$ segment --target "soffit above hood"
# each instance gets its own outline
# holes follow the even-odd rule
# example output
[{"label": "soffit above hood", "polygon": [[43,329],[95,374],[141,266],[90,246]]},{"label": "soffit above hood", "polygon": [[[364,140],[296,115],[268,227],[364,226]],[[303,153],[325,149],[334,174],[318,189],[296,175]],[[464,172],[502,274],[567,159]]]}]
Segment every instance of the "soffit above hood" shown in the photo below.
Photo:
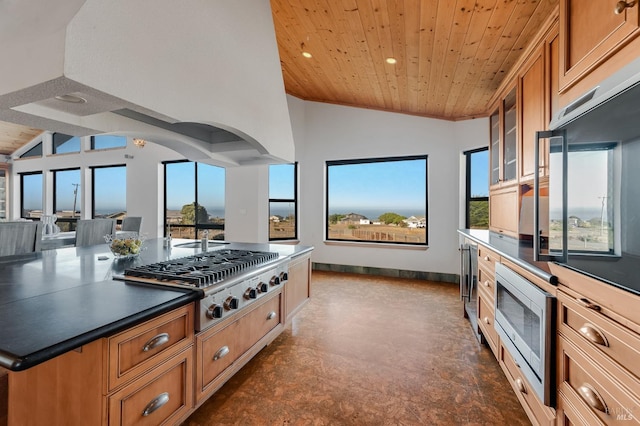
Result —
[{"label": "soffit above hood", "polygon": [[[0,19],[0,25],[10,19],[6,16],[20,16],[24,23],[8,35],[12,43],[0,47],[3,62],[0,66],[0,120],[78,136],[106,133],[140,137],[169,147],[194,160],[217,163],[223,166],[294,161],[293,139],[270,9],[268,0],[227,1],[193,0],[187,8],[172,0],[103,1],[99,0],[76,1],[62,13],[53,14],[56,22],[45,25],[48,0],[31,0],[21,9],[18,2],[1,6],[7,9]],[[70,96],[82,102],[68,102],[61,100]],[[23,50],[28,48],[32,54],[25,58]]]}]

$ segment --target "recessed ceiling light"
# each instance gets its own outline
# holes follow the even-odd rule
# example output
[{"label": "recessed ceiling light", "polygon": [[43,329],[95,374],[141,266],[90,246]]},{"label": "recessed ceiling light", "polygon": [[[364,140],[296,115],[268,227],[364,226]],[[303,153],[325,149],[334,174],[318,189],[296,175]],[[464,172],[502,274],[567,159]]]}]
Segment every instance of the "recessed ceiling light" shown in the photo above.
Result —
[{"label": "recessed ceiling light", "polygon": [[302,56],[304,56],[306,58],[312,58],[312,54],[308,52],[304,51],[303,53],[302,51]]},{"label": "recessed ceiling light", "polygon": [[66,94],[68,95],[55,96],[55,99],[65,102],[72,103],[87,103],[86,99],[82,98],[78,96],[72,95]]},{"label": "recessed ceiling light", "polygon": [[386,62],[389,64],[396,64],[397,62],[397,60],[396,59],[392,57],[388,57],[387,59],[386,57]]}]

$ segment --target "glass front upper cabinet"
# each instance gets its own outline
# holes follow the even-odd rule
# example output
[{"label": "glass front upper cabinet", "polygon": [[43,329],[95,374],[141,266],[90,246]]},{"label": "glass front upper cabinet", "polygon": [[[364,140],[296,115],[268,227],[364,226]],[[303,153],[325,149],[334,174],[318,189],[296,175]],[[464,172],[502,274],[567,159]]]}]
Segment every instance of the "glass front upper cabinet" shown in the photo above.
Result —
[{"label": "glass front upper cabinet", "polygon": [[502,100],[498,108],[490,117],[490,183],[491,187],[498,187],[515,182],[517,175],[517,104],[516,89],[514,86]]}]

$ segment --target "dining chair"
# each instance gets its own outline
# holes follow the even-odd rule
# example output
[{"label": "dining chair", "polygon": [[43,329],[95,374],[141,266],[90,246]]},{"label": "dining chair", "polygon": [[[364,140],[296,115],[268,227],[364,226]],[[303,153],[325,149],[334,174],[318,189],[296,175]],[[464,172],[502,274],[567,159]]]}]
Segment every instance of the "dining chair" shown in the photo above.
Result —
[{"label": "dining chair", "polygon": [[76,247],[88,246],[92,245],[105,244],[106,242],[104,238],[105,235],[115,235],[116,231],[116,219],[86,219],[84,220],[78,220],[76,228]]},{"label": "dining chair", "polygon": [[4,222],[0,224],[0,256],[5,256],[30,253],[41,250],[42,226],[42,222]]},{"label": "dining chair", "polygon": [[141,225],[142,221],[142,217],[126,216],[122,222],[121,231],[134,232],[140,233]]}]

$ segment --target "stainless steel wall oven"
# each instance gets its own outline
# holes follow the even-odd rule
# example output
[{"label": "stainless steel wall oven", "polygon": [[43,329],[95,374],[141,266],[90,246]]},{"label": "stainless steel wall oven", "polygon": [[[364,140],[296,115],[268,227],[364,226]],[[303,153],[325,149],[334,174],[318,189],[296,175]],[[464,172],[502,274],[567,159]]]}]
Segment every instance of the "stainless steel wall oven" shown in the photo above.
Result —
[{"label": "stainless steel wall oven", "polygon": [[501,263],[496,263],[495,276],[496,281],[495,292],[495,327],[504,345],[518,365],[540,399],[548,406],[554,406],[555,402],[554,370],[555,308],[555,298]]}]

